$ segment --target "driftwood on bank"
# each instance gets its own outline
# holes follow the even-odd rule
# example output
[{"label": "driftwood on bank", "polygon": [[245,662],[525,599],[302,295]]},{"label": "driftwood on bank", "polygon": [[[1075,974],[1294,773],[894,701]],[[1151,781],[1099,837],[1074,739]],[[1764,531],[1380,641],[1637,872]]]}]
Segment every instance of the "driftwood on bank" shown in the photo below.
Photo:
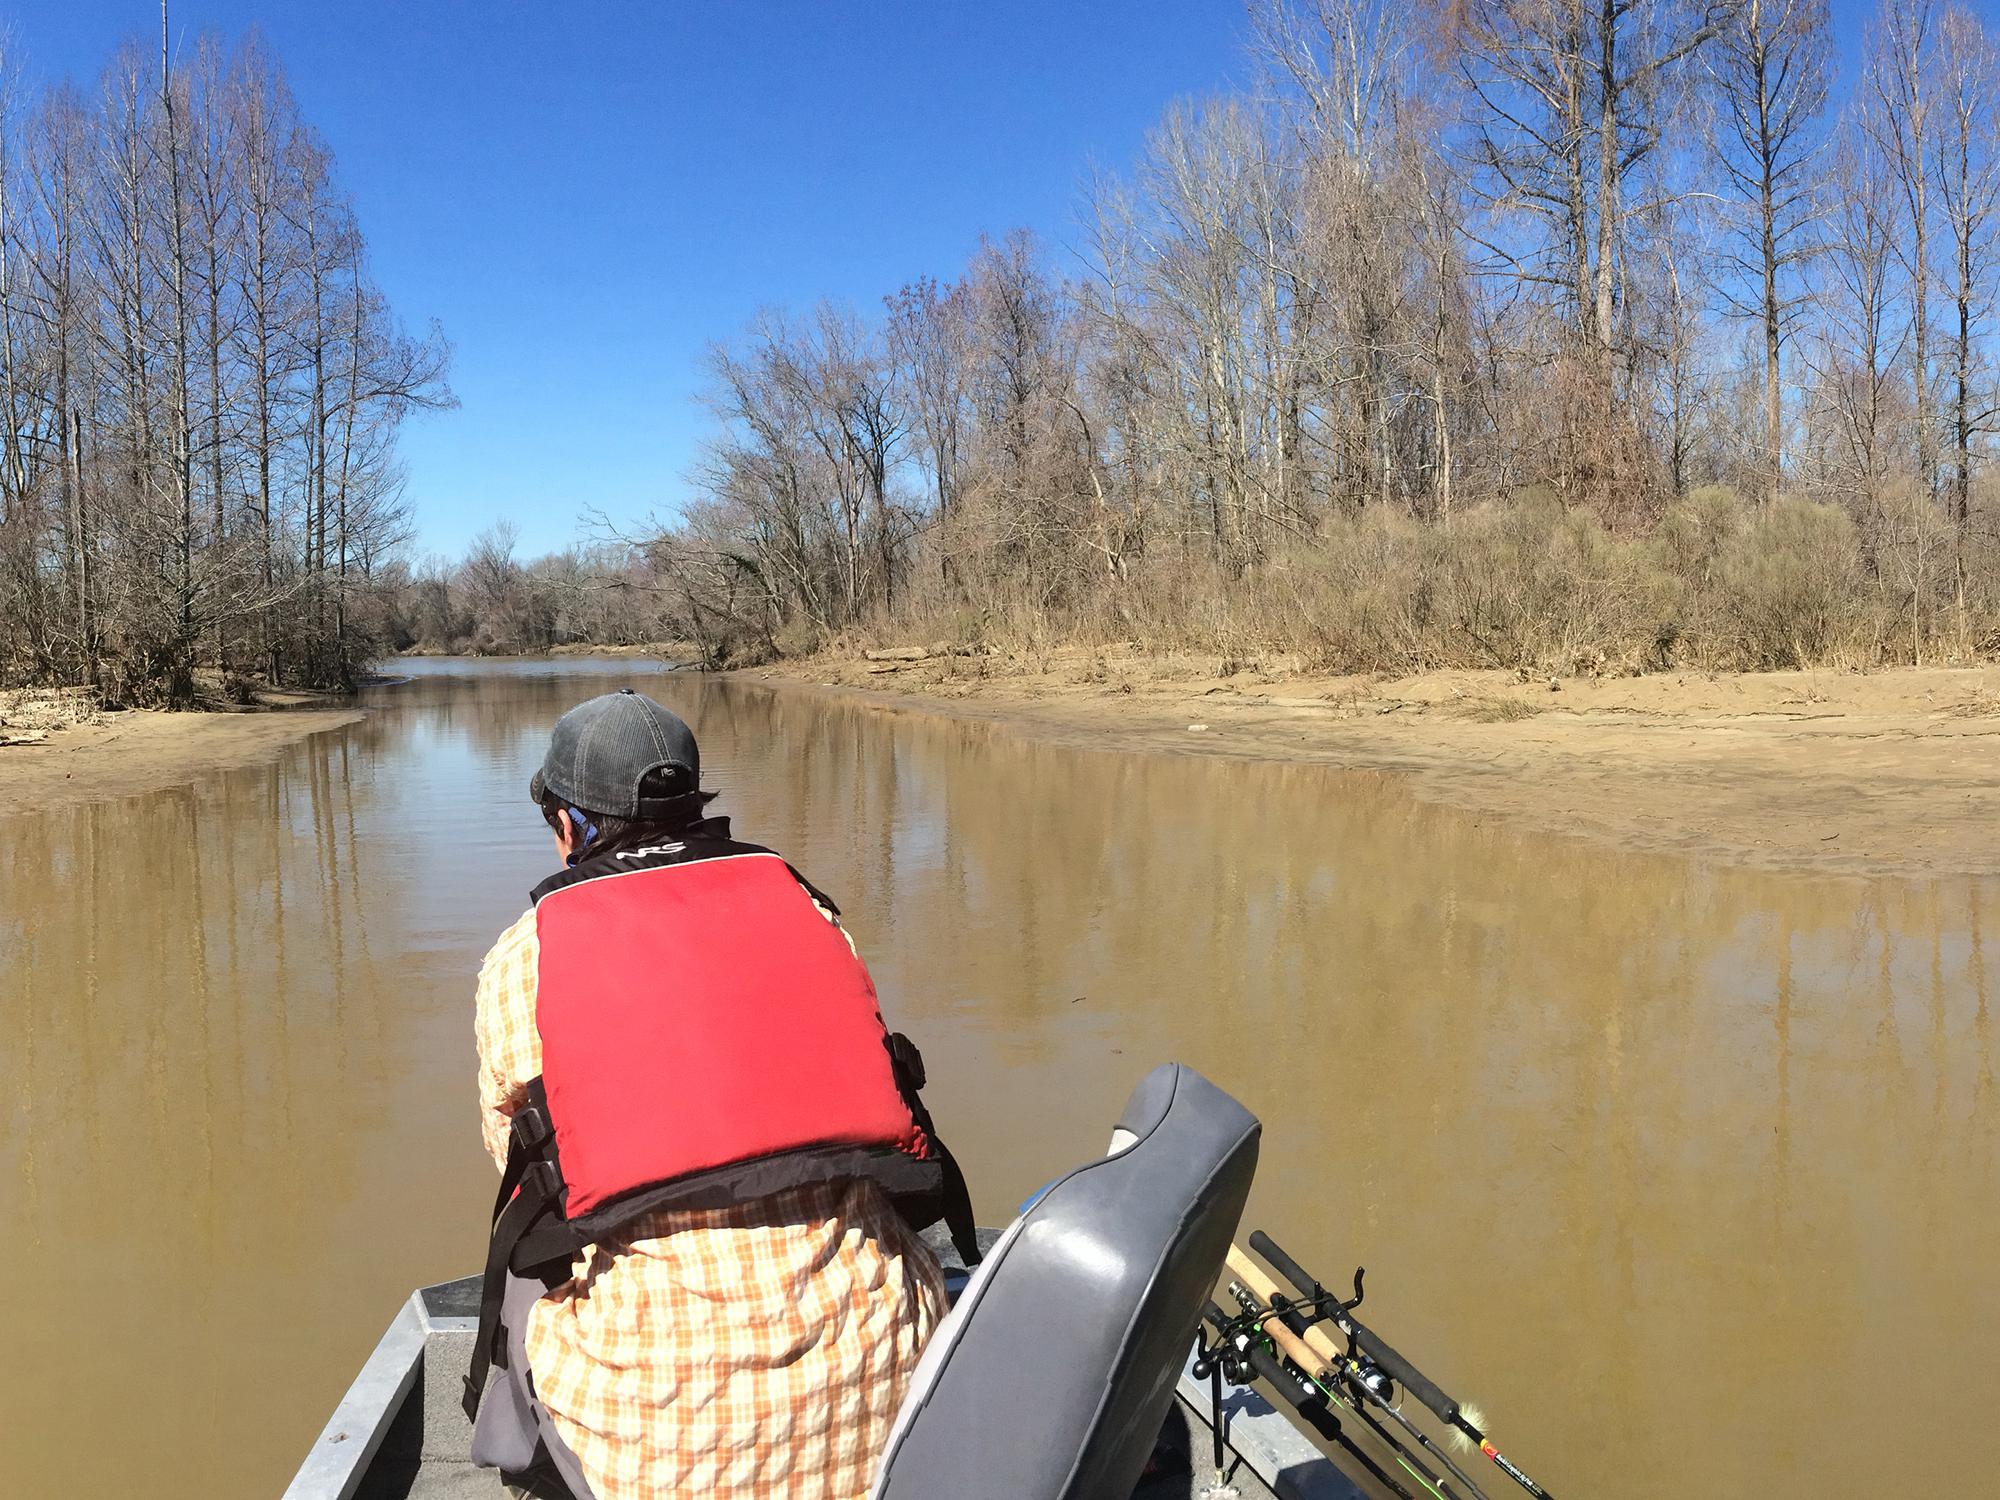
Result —
[{"label": "driftwood on bank", "polygon": [[914,645],[868,649],[861,652],[865,661],[906,663],[954,657],[963,658],[997,656],[1001,654],[999,648],[990,645],[941,642],[926,646]]}]

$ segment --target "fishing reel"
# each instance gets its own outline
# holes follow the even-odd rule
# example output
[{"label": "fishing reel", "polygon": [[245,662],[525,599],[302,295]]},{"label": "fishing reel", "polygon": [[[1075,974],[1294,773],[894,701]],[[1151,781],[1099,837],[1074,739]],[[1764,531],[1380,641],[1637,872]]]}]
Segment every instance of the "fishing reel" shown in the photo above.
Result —
[{"label": "fishing reel", "polygon": [[[1203,1322],[1215,1329],[1212,1341],[1198,1325],[1191,1371],[1196,1379],[1208,1383],[1211,1405],[1212,1462],[1218,1474],[1226,1471],[1224,1408],[1224,1389],[1245,1386],[1260,1376],[1284,1380],[1285,1373],[1270,1351],[1259,1326],[1262,1315],[1247,1308],[1233,1319],[1211,1300],[1204,1305]],[[1231,1291],[1242,1302],[1241,1288],[1232,1284]]]},{"label": "fishing reel", "polygon": [[1199,1379],[1217,1376],[1225,1385],[1238,1386],[1250,1384],[1259,1374],[1253,1363],[1251,1351],[1256,1347],[1254,1325],[1248,1317],[1227,1320],[1210,1303],[1211,1315],[1209,1320],[1216,1328],[1216,1337],[1210,1342],[1197,1333],[1197,1349],[1191,1372]]},{"label": "fishing reel", "polygon": [[1396,1388],[1393,1380],[1372,1361],[1363,1356],[1357,1358],[1351,1355],[1345,1372],[1348,1378],[1371,1396],[1385,1404],[1394,1405],[1396,1398]]},{"label": "fishing reel", "polygon": [[1396,1399],[1396,1386],[1392,1377],[1361,1349],[1349,1314],[1365,1300],[1365,1267],[1357,1266],[1352,1283],[1352,1296],[1343,1300],[1334,1299],[1315,1279],[1312,1286],[1314,1296],[1301,1307],[1309,1308],[1311,1316],[1332,1322],[1347,1337],[1348,1345],[1345,1373],[1350,1382],[1385,1405],[1393,1405]]}]

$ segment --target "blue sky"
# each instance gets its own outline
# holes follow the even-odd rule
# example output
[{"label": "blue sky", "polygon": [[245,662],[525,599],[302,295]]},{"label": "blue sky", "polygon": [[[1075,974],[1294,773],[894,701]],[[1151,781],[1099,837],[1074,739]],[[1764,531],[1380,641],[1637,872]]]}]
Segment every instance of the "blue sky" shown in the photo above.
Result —
[{"label": "blue sky", "polygon": [[[1124,168],[1168,99],[1226,88],[1243,77],[1240,0],[666,0],[653,4],[558,0],[172,0],[173,33],[183,51],[203,28],[233,40],[255,22],[284,61],[305,114],[330,139],[370,240],[375,274],[412,327],[438,318],[452,342],[458,411],[414,418],[404,441],[421,550],[453,553],[495,517],[514,520],[526,555],[567,543],[586,505],[629,519],[673,508],[708,421],[698,404],[704,346],[739,329],[762,304],[806,305],[824,293],[865,309],[913,275],[955,273],[982,232],[1026,225],[1068,243],[1078,190],[1092,162]],[[94,77],[123,36],[157,37],[157,0],[0,0],[31,80]]]}]

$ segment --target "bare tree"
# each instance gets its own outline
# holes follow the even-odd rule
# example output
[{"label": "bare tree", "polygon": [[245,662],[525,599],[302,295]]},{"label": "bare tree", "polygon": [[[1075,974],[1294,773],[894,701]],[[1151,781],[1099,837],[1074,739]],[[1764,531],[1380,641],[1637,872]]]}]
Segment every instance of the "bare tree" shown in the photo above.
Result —
[{"label": "bare tree", "polygon": [[[277,588],[277,466],[283,445],[292,368],[288,330],[293,324],[299,256],[286,206],[294,186],[292,138],[298,128],[289,91],[254,33],[238,53],[227,104],[233,118],[230,135],[239,153],[241,211],[235,223],[241,239],[234,258],[241,315],[235,328],[234,353],[248,391],[248,421],[245,439],[253,469],[260,583],[267,597]],[[260,615],[261,655],[273,679],[280,671],[278,639],[267,613]]]},{"label": "bare tree", "polygon": [[[1527,294],[1551,302],[1564,316],[1571,347],[1562,354],[1580,361],[1588,395],[1579,417],[1594,431],[1569,445],[1580,454],[1615,454],[1621,375],[1630,368],[1629,321],[1619,316],[1619,294],[1630,272],[1629,240],[1658,208],[1657,193],[1640,192],[1667,119],[1688,83],[1686,65],[1729,19],[1736,0],[1682,6],[1671,0],[1486,0],[1454,9],[1453,35],[1471,110],[1467,124],[1473,181],[1492,218],[1480,238],[1484,269]],[[1629,478],[1586,461],[1583,471],[1567,480],[1602,504]]]},{"label": "bare tree", "polygon": [[1783,480],[1785,454],[1781,360],[1804,298],[1798,286],[1800,264],[1816,250],[1809,231],[1816,221],[1817,195],[1812,170],[1820,144],[1818,126],[1826,101],[1830,61],[1824,0],[1746,0],[1722,26],[1707,56],[1721,102],[1718,156],[1730,193],[1728,271],[1718,288],[1732,312],[1755,321],[1762,340],[1765,431],[1762,495],[1775,500]]},{"label": "bare tree", "polygon": [[927,467],[939,528],[939,559],[945,583],[953,582],[953,520],[962,490],[970,414],[970,349],[973,338],[971,296],[962,282],[943,286],[928,276],[906,285],[887,300],[887,333],[891,366],[902,382],[902,398],[910,413],[913,429]]},{"label": "bare tree", "polygon": [[1935,92],[1938,16],[1933,0],[1884,0],[1867,39],[1866,85],[1868,106],[1863,116],[1899,192],[1904,223],[1893,241],[1903,273],[1910,321],[1911,363],[1918,476],[1926,495],[1938,495],[1938,448],[1935,406],[1931,244],[1937,221],[1931,164],[1939,130]]},{"label": "bare tree", "polygon": [[1815,298],[1817,330],[1811,358],[1816,401],[1832,431],[1832,489],[1867,516],[1879,520],[1882,491],[1896,453],[1892,417],[1902,409],[1896,381],[1908,337],[1897,322],[1894,278],[1900,217],[1896,186],[1873,134],[1850,118],[1842,123],[1835,152],[1826,241]]},{"label": "bare tree", "polygon": [[[2000,201],[2000,72],[1993,42],[1970,12],[1955,8],[1944,13],[1938,28],[1939,53],[1935,95],[1941,124],[1932,146],[1932,173],[1952,263],[1945,282],[1952,316],[1946,351],[1951,443],[1948,507],[1957,537],[1962,540],[1970,524],[1975,440],[1989,431],[1994,412],[1990,395],[1974,392],[1981,365],[1981,337],[1992,310],[1996,216]],[[1958,596],[1962,607],[1964,596],[1963,545],[1957,551]]]}]

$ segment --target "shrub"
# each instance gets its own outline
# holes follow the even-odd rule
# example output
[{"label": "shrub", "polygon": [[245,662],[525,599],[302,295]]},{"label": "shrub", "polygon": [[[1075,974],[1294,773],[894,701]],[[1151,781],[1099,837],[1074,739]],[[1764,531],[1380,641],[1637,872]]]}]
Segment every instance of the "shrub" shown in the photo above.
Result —
[{"label": "shrub", "polygon": [[1855,526],[1845,511],[1821,503],[1783,497],[1758,511],[1728,536],[1715,559],[1712,587],[1713,613],[1723,665],[1752,669],[1802,667],[1822,661],[1859,624],[1864,596],[1860,553]]},{"label": "shrub", "polygon": [[1201,537],[1151,536],[1121,579],[1060,604],[1008,575],[984,578],[953,601],[938,587],[902,603],[895,623],[902,637],[1001,643],[1041,660],[1059,643],[1140,642],[1142,650],[1264,661],[1292,658],[1310,670],[1351,673],[1494,667],[1557,672],[1667,669],[1678,665],[1754,669],[1963,658],[2000,649],[2000,508],[1978,493],[1970,530],[1961,539],[1940,507],[1908,485],[1870,503],[1866,538],[1842,506],[1790,497],[1762,506],[1722,486],[1704,486],[1666,508],[1649,531],[1626,533],[1538,488],[1460,509],[1446,526],[1385,505],[1328,513],[1312,534],[1296,537],[1232,572]]}]

